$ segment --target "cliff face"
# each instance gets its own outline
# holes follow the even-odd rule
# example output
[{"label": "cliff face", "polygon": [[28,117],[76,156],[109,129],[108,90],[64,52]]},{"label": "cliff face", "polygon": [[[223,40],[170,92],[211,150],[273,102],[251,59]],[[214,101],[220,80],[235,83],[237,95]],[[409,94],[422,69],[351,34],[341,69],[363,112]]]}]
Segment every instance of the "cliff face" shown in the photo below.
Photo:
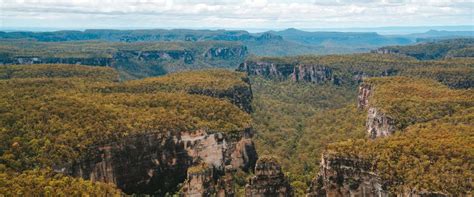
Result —
[{"label": "cliff face", "polygon": [[245,195],[248,197],[260,197],[273,196],[286,197],[293,196],[292,188],[289,183],[287,179],[281,170],[280,166],[275,159],[267,158],[261,158],[257,163],[255,167],[255,176],[251,178],[246,186],[245,191]]},{"label": "cliff face", "polygon": [[381,181],[376,174],[371,171],[371,164],[363,160],[323,155],[320,164],[320,171],[317,177],[313,181],[307,195],[308,197],[327,196],[335,197],[354,196],[362,196],[366,197],[375,196],[381,197],[382,196],[388,196],[388,194],[383,190]]},{"label": "cliff face", "polygon": [[172,192],[177,191],[178,184],[183,182],[187,176],[186,172],[189,167],[202,162],[219,172],[224,172],[226,165],[229,168],[239,168],[247,171],[255,165],[257,155],[251,138],[252,134],[250,130],[244,131],[238,134],[209,133],[203,130],[190,133],[188,132],[182,132],[176,135],[169,133],[145,134],[126,138],[120,142],[99,147],[95,150],[97,157],[85,160],[74,165],[70,171],[72,175],[81,177],[95,181],[114,183],[126,193],[156,194],[163,195],[168,192]]},{"label": "cliff face", "polygon": [[114,59],[110,58],[103,57],[89,58],[86,57],[82,58],[77,58],[69,57],[65,58],[51,57],[37,57],[33,56],[29,57],[26,56],[24,57],[0,58],[0,65],[3,64],[76,64],[85,65],[108,66],[113,66],[114,64]]},{"label": "cliff face", "polygon": [[328,67],[320,65],[314,65],[292,64],[278,64],[266,62],[255,62],[249,61],[240,65],[237,70],[239,71],[248,73],[250,75],[262,76],[266,78],[278,79],[282,80],[289,79],[295,82],[310,82],[319,84],[326,83],[332,83],[337,85],[341,83],[341,78],[340,78],[333,74],[333,70]]},{"label": "cliff face", "polygon": [[[51,54],[47,53],[39,55],[8,54],[0,55],[0,65],[9,64],[75,64],[97,66],[107,66],[116,68],[127,73],[126,77],[134,78],[148,76],[155,76],[164,74],[168,72],[201,68],[216,67],[228,67],[237,66],[248,54],[247,48],[241,45],[219,46],[194,46],[194,48],[187,46],[182,47],[186,49],[153,49],[154,45],[150,46],[143,46],[148,48],[141,49],[131,45],[132,49],[117,49],[103,52],[102,55],[95,57],[96,52],[89,52],[87,48],[77,52],[77,57],[62,57],[61,54]],[[112,45],[111,48],[116,47]]]},{"label": "cliff face", "polygon": [[232,48],[228,47],[218,47],[210,48],[204,55],[204,57],[209,58],[229,59],[234,58],[243,58],[247,55],[248,51],[247,52],[247,47],[243,46],[241,47],[236,47]]},{"label": "cliff face", "polygon": [[396,129],[395,125],[395,121],[389,116],[382,112],[378,109],[376,107],[370,106],[369,101],[372,94],[375,88],[373,85],[364,83],[359,86],[358,101],[358,108],[362,110],[367,110],[368,114],[366,123],[367,133],[370,139],[374,139],[380,137],[391,136]]},{"label": "cliff face", "polygon": [[217,197],[221,197],[234,196],[235,192],[233,186],[233,179],[229,165],[224,174],[212,167],[210,167],[205,164],[199,164],[188,169],[187,178],[182,187],[180,191],[180,196],[187,197],[219,196]]}]

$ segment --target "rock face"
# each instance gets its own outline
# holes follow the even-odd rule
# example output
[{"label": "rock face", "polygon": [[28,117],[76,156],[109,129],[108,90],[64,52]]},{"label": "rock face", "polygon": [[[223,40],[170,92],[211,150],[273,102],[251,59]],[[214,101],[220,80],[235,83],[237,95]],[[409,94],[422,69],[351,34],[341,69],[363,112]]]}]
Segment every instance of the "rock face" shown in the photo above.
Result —
[{"label": "rock face", "polygon": [[367,133],[368,131],[368,136],[372,139],[374,139],[380,137],[384,137],[392,135],[395,131],[396,129],[395,125],[395,121],[384,113],[383,112],[379,112],[377,108],[371,106],[368,110],[368,115],[366,123]]},{"label": "rock face", "polygon": [[127,194],[137,193],[163,195],[169,192],[174,192],[178,190],[178,184],[182,183],[187,177],[187,170],[189,167],[202,162],[215,170],[219,174],[225,172],[225,166],[232,168],[239,168],[245,171],[252,169],[257,159],[257,156],[253,142],[251,140],[252,132],[250,129],[237,134],[209,133],[204,130],[199,130],[195,132],[182,132],[177,134],[165,133],[157,133],[143,134],[125,138],[119,142],[99,147],[95,150],[97,157],[93,158],[89,158],[74,165],[70,171],[72,175],[95,181],[101,181],[115,184]]},{"label": "rock face", "polygon": [[[118,49],[102,52],[105,54],[95,57],[97,52],[93,51],[88,51],[87,47],[78,53],[77,57],[61,57],[54,54],[46,53],[42,55],[17,56],[17,54],[0,54],[0,65],[19,64],[75,64],[97,66],[107,66],[116,68],[118,70],[126,72],[128,77],[135,78],[163,75],[169,72],[174,72],[182,70],[215,67],[227,68],[237,66],[248,55],[248,51],[246,47],[242,45],[221,46],[216,44],[217,46],[213,45],[195,46],[182,46],[186,49],[160,49],[154,45],[146,46],[142,49],[135,45],[131,46],[134,49]],[[152,49],[154,47],[159,49]],[[93,55],[88,54],[93,53]]]},{"label": "rock face", "polygon": [[195,197],[212,196],[223,197],[230,196],[234,196],[235,192],[233,188],[233,179],[231,173],[232,170],[227,169],[224,175],[219,175],[219,171],[216,171],[214,167],[210,167],[203,163],[204,164],[199,164],[188,169],[187,178],[183,185],[180,192],[180,196],[187,197]]},{"label": "rock face", "polygon": [[206,52],[207,53],[203,56],[207,58],[212,58],[229,59],[237,57],[242,58],[246,56],[248,52],[247,47],[243,46],[241,47],[236,47],[232,48],[228,47],[217,47],[211,48]]},{"label": "rock face", "polygon": [[246,186],[245,191],[245,195],[248,197],[260,197],[273,196],[286,197],[293,196],[293,191],[287,179],[284,175],[282,171],[280,166],[275,159],[271,158],[261,158],[257,163],[255,167],[255,177],[250,178],[249,182]]},{"label": "rock face", "polygon": [[427,197],[431,196],[436,197],[447,197],[448,195],[442,193],[425,191],[417,191],[409,189],[399,193],[392,193],[387,190],[389,183],[383,181],[373,170],[372,164],[362,159],[336,156],[323,153],[320,165],[320,170],[318,175],[312,182],[308,190],[307,197],[321,197],[325,196],[330,197],[344,197],[348,196],[361,197],[381,197],[398,196],[423,197]]},{"label": "rock face", "polygon": [[252,106],[252,101],[253,97],[252,90],[251,88],[249,79],[247,77],[243,79],[248,85],[249,86],[235,86],[232,88],[221,91],[217,91],[210,89],[191,89],[187,92],[190,94],[197,94],[204,95],[216,98],[224,98],[230,101],[230,102],[238,107],[244,111],[248,113],[250,113],[253,111]]},{"label": "rock face", "polygon": [[328,67],[320,65],[314,65],[292,64],[278,64],[266,62],[255,62],[249,61],[244,63],[239,66],[238,71],[245,72],[250,75],[262,76],[268,78],[284,80],[289,79],[295,82],[310,82],[319,84],[326,83],[341,84],[341,79],[333,74],[333,70]]},{"label": "rock face", "polygon": [[387,48],[383,48],[384,47],[374,50],[370,51],[373,53],[382,54],[396,54],[400,52],[398,51]]},{"label": "rock face", "polygon": [[363,160],[329,156],[323,154],[321,161],[319,174],[313,181],[308,191],[307,197],[317,197],[321,196],[340,197],[351,196],[376,197],[382,197],[389,196],[388,193],[383,190],[382,182],[375,173],[371,172],[371,164]]},{"label": "rock face", "polygon": [[375,107],[370,106],[370,98],[372,94],[375,89],[373,85],[364,83],[359,86],[358,101],[358,108],[362,110],[367,110],[368,114],[366,123],[367,133],[369,138],[374,139],[379,137],[383,137],[392,135],[396,129],[395,125],[395,121],[390,117]]}]

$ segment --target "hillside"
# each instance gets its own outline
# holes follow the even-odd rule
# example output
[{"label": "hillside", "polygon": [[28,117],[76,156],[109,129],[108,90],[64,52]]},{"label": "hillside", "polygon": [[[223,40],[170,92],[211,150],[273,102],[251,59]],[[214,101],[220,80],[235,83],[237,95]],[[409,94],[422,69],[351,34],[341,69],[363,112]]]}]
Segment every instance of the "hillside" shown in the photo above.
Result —
[{"label": "hillside", "polygon": [[[474,94],[472,90],[453,90],[431,80],[423,80],[400,77],[370,79],[367,83],[373,84],[372,95],[368,98],[370,103],[377,105],[387,118],[394,120],[393,123],[409,120],[403,127],[395,126],[394,134],[379,139],[371,140],[364,139],[358,140],[352,140],[331,144],[324,153],[319,176],[313,183],[312,190],[314,195],[337,193],[348,194],[355,194],[366,190],[386,194],[399,194],[404,193],[434,195],[467,195],[473,190],[470,181],[473,176],[472,150],[473,134],[472,110]],[[331,176],[341,177],[338,183],[333,182]],[[370,133],[370,114],[367,125]],[[373,187],[378,184],[382,187]],[[367,113],[371,113],[370,107]]]},{"label": "hillside", "polygon": [[[400,128],[404,128],[416,121],[427,121],[439,118],[456,110],[465,108],[466,96],[461,92],[466,92],[474,83],[472,58],[462,58],[433,61],[422,61],[404,56],[381,54],[355,54],[351,55],[305,56],[277,58],[273,57],[263,57],[251,58],[241,65],[238,70],[243,71],[249,74],[254,96],[252,115],[257,132],[255,138],[257,150],[260,155],[274,155],[278,157],[283,169],[288,175],[291,183],[295,188],[296,195],[304,195],[312,180],[319,170],[321,155],[329,144],[350,139],[364,139],[368,137],[367,124],[368,112],[358,109],[357,104],[363,104],[362,100],[358,102],[359,85],[364,84],[382,82],[389,76],[405,76],[406,83],[397,89],[398,83],[385,82],[392,89],[380,89],[374,97],[380,96],[385,98],[382,110],[393,110],[393,116],[403,116],[393,124]],[[426,101],[421,103],[414,103],[413,99]],[[410,96],[414,92],[420,92],[419,96]],[[432,79],[445,84],[431,83]],[[430,86],[420,86],[428,81]],[[453,87],[461,90],[452,91]],[[374,79],[370,77],[383,77]]]},{"label": "hillside", "polygon": [[0,50],[0,64],[76,64],[113,67],[119,72],[122,79],[133,79],[161,75],[182,70],[188,70],[208,68],[234,68],[247,57],[248,52],[246,47],[240,44],[232,42],[219,42],[213,41],[191,42],[157,42],[129,43],[96,41],[66,42],[41,42],[26,40],[2,40]]},{"label": "hillside", "polygon": [[168,30],[162,29],[126,30],[98,29],[93,29],[82,31],[29,32],[0,32],[0,40],[31,40],[41,42],[95,41],[127,43],[156,42],[202,42],[219,41],[239,43],[247,47],[250,53],[259,56],[283,56],[313,54],[339,54],[369,52],[380,47],[391,45],[405,45],[440,39],[472,37],[472,32],[439,31],[429,31],[423,34],[397,35],[386,36],[371,32],[310,32],[292,28],[280,31],[270,31],[258,33],[251,33],[241,30],[208,30],[174,29]]},{"label": "hillside", "polygon": [[442,59],[446,58],[467,57],[473,57],[474,39],[470,38],[465,38],[463,39],[451,39],[429,42],[414,45],[404,46],[393,46],[383,47],[378,49],[372,52],[379,53],[401,54],[404,55],[411,56],[418,59],[423,60]]},{"label": "hillside", "polygon": [[[218,94],[205,96],[197,92],[188,93],[186,82],[177,79],[184,77],[201,82],[194,85],[199,89],[226,91],[230,94],[238,94],[248,88],[241,74],[223,70],[217,70],[206,72],[185,72],[182,77],[177,74],[158,79],[166,88],[147,92],[147,81],[140,88],[137,81],[133,81],[135,91],[127,93],[104,91],[104,87],[123,86],[115,79],[105,80],[116,73],[111,68],[91,67],[72,65],[21,65],[17,66],[2,66],[2,73],[9,73],[8,77],[0,80],[1,113],[0,118],[1,158],[1,191],[7,194],[22,193],[33,191],[45,194],[54,191],[62,192],[66,194],[95,193],[99,194],[116,192],[115,186],[85,181],[81,178],[114,184],[125,193],[140,193],[161,195],[177,192],[179,183],[183,182],[186,177],[186,169],[195,163],[206,162],[218,171],[224,172],[224,165],[248,171],[257,159],[248,133],[252,132],[250,116]],[[26,180],[33,177],[38,177],[39,189]],[[231,152],[219,155],[217,147],[227,144],[221,148]],[[162,178],[168,176],[170,172],[174,178],[163,182]],[[26,184],[14,185],[14,189],[6,189],[16,182]],[[215,139],[219,141],[207,141],[201,139]],[[154,159],[142,161],[146,157]],[[150,171],[156,175],[149,177]],[[123,171],[131,166],[137,167]],[[126,159],[127,163],[118,162]],[[207,84],[215,84],[214,88]],[[84,191],[83,187],[91,188]],[[241,89],[231,89],[237,86]]]}]

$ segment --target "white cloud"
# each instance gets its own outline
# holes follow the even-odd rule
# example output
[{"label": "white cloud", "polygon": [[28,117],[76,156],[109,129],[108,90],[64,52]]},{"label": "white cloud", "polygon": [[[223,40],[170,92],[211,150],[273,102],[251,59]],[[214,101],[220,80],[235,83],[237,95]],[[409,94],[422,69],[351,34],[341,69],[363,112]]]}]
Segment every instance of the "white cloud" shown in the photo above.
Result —
[{"label": "white cloud", "polygon": [[63,27],[88,28],[103,27],[118,28],[137,27],[158,28],[162,27],[207,28],[211,27],[234,28],[273,28],[300,27],[308,28],[356,26],[439,25],[474,24],[473,18],[474,6],[471,0],[317,0],[313,1],[295,0],[274,0],[270,1],[262,0],[138,0],[0,0],[0,25],[7,27],[23,26],[40,27]]}]

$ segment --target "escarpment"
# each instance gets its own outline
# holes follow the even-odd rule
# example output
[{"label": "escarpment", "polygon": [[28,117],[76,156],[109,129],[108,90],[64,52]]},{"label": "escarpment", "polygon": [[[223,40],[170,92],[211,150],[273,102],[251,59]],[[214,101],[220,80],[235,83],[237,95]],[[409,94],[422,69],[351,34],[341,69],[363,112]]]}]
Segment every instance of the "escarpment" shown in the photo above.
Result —
[{"label": "escarpment", "polygon": [[[214,183],[222,185],[222,191],[229,194],[233,193],[231,177],[226,172],[235,170],[246,172],[252,171],[258,158],[252,138],[253,132],[250,115],[234,104],[228,99],[188,92],[197,88],[208,88],[216,92],[225,91],[235,86],[249,87],[242,74],[223,70],[195,71],[170,75],[166,78],[152,79],[153,83],[140,80],[129,82],[116,82],[117,73],[111,68],[64,65],[22,65],[0,67],[0,92],[4,102],[0,103],[2,109],[0,119],[3,132],[11,134],[5,137],[1,149],[8,153],[15,153],[20,148],[32,154],[22,155],[5,161],[6,168],[19,171],[34,166],[55,170],[51,173],[67,175],[75,180],[81,178],[94,182],[110,183],[127,194],[146,194],[162,196],[177,193],[185,180],[194,180],[193,167],[189,173],[188,168],[203,163],[211,169]],[[21,132],[14,128],[27,124]],[[11,119],[29,119],[28,123]]]},{"label": "escarpment", "polygon": [[34,41],[25,41],[17,43],[16,41],[7,41],[1,43],[6,45],[0,51],[0,65],[21,64],[75,64],[97,66],[106,66],[116,68],[124,79],[133,79],[142,78],[150,76],[157,76],[172,72],[195,69],[210,68],[214,67],[221,68],[237,67],[246,57],[248,53],[247,47],[237,43],[229,42],[210,41],[188,42],[161,42],[139,43],[99,42],[88,41],[80,42],[59,42],[54,44]]},{"label": "escarpment", "polygon": [[289,197],[293,196],[293,191],[286,177],[283,173],[279,164],[275,158],[267,157],[260,158],[255,166],[255,176],[251,177],[248,183],[245,188],[245,196],[250,197],[263,197],[268,196]]},{"label": "escarpment", "polygon": [[474,69],[468,59],[458,58],[460,59],[437,61],[420,61],[404,56],[385,54],[355,54],[353,55],[304,56],[288,58],[281,57],[269,58],[251,58],[240,65],[236,70],[247,73],[250,76],[259,76],[267,79],[280,80],[290,80],[296,82],[306,82],[318,84],[331,84],[341,86],[358,86],[365,78],[376,77],[403,76],[433,79],[454,88],[470,88],[474,82],[473,76]]},{"label": "escarpment", "polygon": [[465,159],[474,157],[471,153],[459,150],[473,149],[472,140],[465,137],[468,133],[472,133],[472,120],[468,118],[473,112],[472,91],[451,89],[434,81],[430,80],[401,77],[387,77],[366,79],[359,87],[358,104],[359,110],[364,110],[368,113],[366,125],[369,139],[361,140],[349,140],[328,145],[325,151],[322,155],[318,175],[314,178],[306,196],[459,196],[470,196],[472,189],[469,183],[464,185],[472,179],[469,174],[465,174],[470,168],[471,162]]},{"label": "escarpment", "polygon": [[[199,130],[195,132],[182,132],[177,135],[169,134],[144,134],[125,138],[117,143],[107,145],[95,148],[98,156],[75,164],[70,171],[71,175],[87,179],[109,183],[114,183],[126,193],[155,194],[163,195],[169,192],[177,191],[178,184],[185,181],[188,168],[202,162],[213,172],[206,171],[203,175],[199,175],[199,179],[212,178],[224,173],[226,168],[241,169],[248,172],[255,164],[257,157],[254,145],[251,139],[252,134],[250,130],[235,134],[229,135],[221,133],[209,133],[203,130]],[[189,175],[192,181],[197,175]]]},{"label": "escarpment", "polygon": [[290,64],[278,64],[267,62],[253,62],[249,61],[244,63],[239,66],[238,71],[245,72],[250,75],[261,76],[266,78],[284,80],[288,79],[297,82],[310,82],[320,84],[325,83],[340,84],[342,79],[339,77],[333,74],[333,69],[322,65],[312,65]]},{"label": "escarpment", "polygon": [[359,86],[358,101],[358,106],[359,110],[367,110],[367,119],[366,123],[367,133],[369,137],[373,139],[375,138],[389,136],[393,134],[396,129],[395,125],[395,121],[389,116],[382,112],[376,107],[370,104],[370,100],[374,90],[376,91],[373,84],[364,83]]},{"label": "escarpment", "polygon": [[388,193],[382,188],[383,184],[377,174],[373,172],[371,163],[362,159],[331,156],[323,153],[320,164],[320,170],[318,174],[311,184],[306,197],[332,196],[331,197],[355,196],[374,197],[388,196]]}]

